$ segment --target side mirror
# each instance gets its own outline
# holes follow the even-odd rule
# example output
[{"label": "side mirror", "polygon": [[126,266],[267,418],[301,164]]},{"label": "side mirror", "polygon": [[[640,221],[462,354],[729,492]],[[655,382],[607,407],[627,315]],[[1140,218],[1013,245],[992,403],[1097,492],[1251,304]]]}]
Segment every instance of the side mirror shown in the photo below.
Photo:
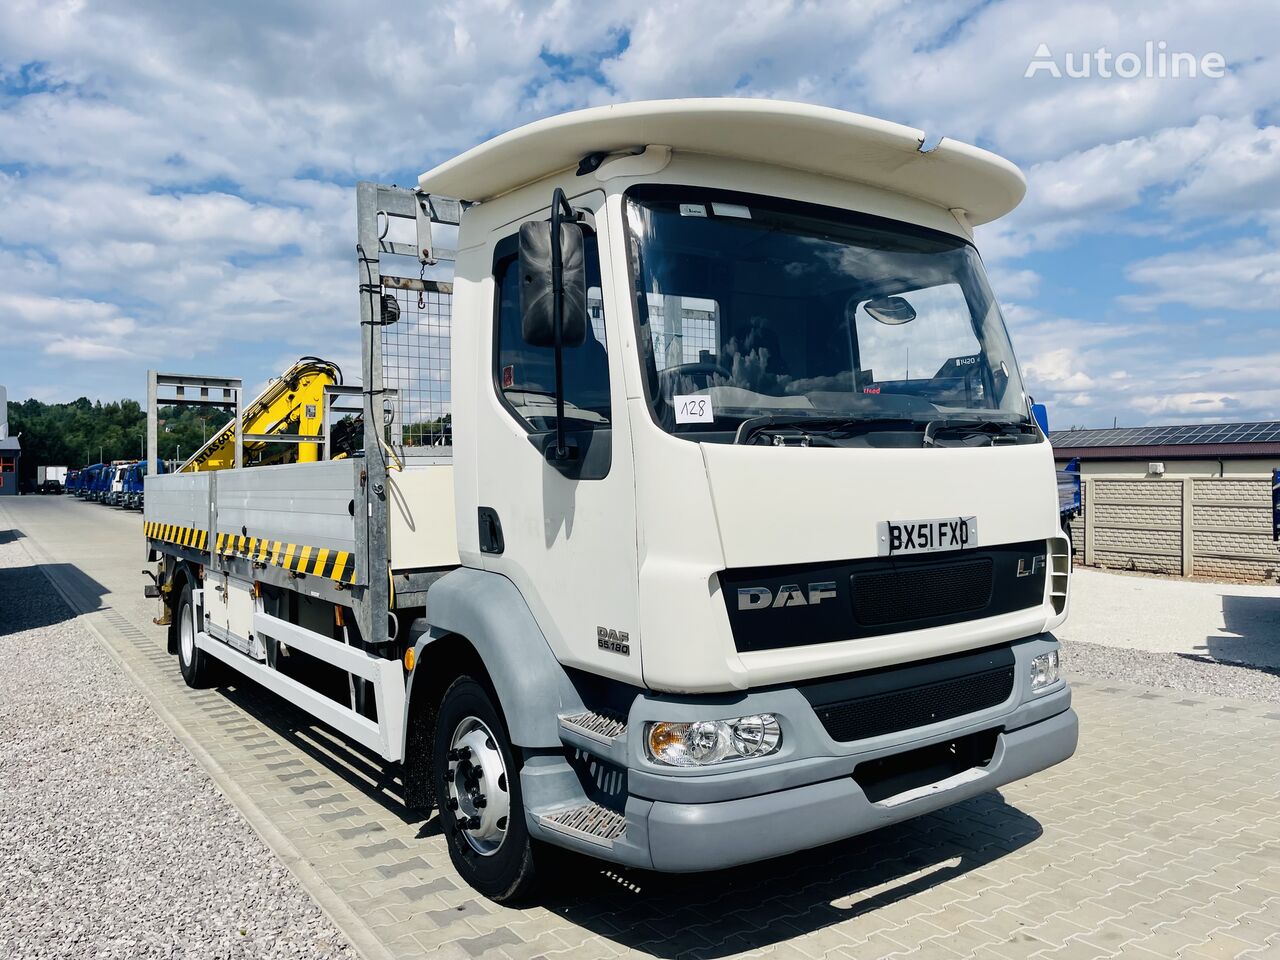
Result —
[{"label": "side mirror", "polygon": [[552,243],[552,224],[548,221],[529,221],[522,224],[519,233],[520,302],[523,340],[531,346],[550,347],[555,346],[556,270],[558,265],[563,296],[562,345],[575,348],[586,340],[587,300],[584,243],[581,227],[577,223],[563,222],[559,223],[560,245],[559,264],[554,263]]}]

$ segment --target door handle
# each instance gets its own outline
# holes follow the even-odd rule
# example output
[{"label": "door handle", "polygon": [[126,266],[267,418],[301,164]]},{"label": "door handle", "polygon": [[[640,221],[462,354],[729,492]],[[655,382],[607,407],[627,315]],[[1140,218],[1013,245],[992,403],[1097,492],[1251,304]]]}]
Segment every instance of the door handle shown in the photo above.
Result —
[{"label": "door handle", "polygon": [[492,507],[478,507],[479,542],[480,550],[483,554],[492,555],[501,555],[504,551],[504,542],[500,520],[497,513]]}]

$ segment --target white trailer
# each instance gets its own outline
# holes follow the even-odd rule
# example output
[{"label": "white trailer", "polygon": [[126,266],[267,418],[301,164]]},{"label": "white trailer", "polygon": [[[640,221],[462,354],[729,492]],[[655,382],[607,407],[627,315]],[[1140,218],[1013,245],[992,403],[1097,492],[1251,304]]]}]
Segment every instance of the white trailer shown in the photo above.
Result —
[{"label": "white trailer", "polygon": [[502,901],[528,894],[549,845],[662,872],[717,869],[823,844],[968,798],[1068,758],[1078,730],[1051,631],[1067,614],[1070,555],[1058,518],[1053,451],[1032,419],[1008,336],[973,243],[972,227],[1009,213],[1025,192],[1018,169],[988,152],[948,140],[926,151],[922,131],[831,109],[765,100],[685,100],[597,108],[540,121],[494,139],[424,174],[414,191],[362,182],[357,189],[364,454],[321,462],[146,477],[145,530],[182,674],[193,687],[210,682],[215,660],[259,682],[394,764],[409,803],[437,807],[456,869],[481,892]]}]

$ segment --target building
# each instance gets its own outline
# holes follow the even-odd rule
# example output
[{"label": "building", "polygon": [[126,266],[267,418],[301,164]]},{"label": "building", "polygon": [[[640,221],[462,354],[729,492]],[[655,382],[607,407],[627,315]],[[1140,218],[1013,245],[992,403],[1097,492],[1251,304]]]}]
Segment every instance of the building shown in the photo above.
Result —
[{"label": "building", "polygon": [[20,453],[20,445],[18,439],[9,437],[6,387],[0,386],[0,496],[15,495],[19,492],[18,485],[18,469]]},{"label": "building", "polygon": [[1280,579],[1280,546],[1273,540],[1274,518],[1272,489],[1274,472],[1280,468],[1280,421],[1056,431],[1050,436],[1059,467],[1076,458],[1080,460],[1084,522],[1074,525],[1077,560],[1088,565],[1155,573],[1274,582]]},{"label": "building", "polygon": [[18,438],[6,437],[0,438],[0,496],[16,495],[19,491],[18,484],[18,471],[20,456],[20,446]]},{"label": "building", "polygon": [[1280,421],[1269,422],[1137,427],[1056,431],[1051,436],[1056,458],[1061,464],[1073,458],[1080,459],[1082,476],[1167,477],[1271,477],[1273,470],[1280,468]]}]

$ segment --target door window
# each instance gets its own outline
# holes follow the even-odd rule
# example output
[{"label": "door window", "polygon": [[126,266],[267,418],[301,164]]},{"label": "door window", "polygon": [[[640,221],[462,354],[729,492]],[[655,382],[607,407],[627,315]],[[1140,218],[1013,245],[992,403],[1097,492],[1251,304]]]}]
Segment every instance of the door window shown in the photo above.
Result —
[{"label": "door window", "polygon": [[[554,348],[525,344],[521,332],[520,293],[516,237],[510,237],[498,245],[495,258],[495,281],[498,295],[495,344],[495,382],[504,404],[528,429],[541,432],[555,429],[555,381]],[[563,349],[566,428],[573,430],[589,430],[610,425],[611,415],[608,363],[598,249],[595,235],[588,232],[584,238],[588,299],[588,325],[583,344]]]}]

